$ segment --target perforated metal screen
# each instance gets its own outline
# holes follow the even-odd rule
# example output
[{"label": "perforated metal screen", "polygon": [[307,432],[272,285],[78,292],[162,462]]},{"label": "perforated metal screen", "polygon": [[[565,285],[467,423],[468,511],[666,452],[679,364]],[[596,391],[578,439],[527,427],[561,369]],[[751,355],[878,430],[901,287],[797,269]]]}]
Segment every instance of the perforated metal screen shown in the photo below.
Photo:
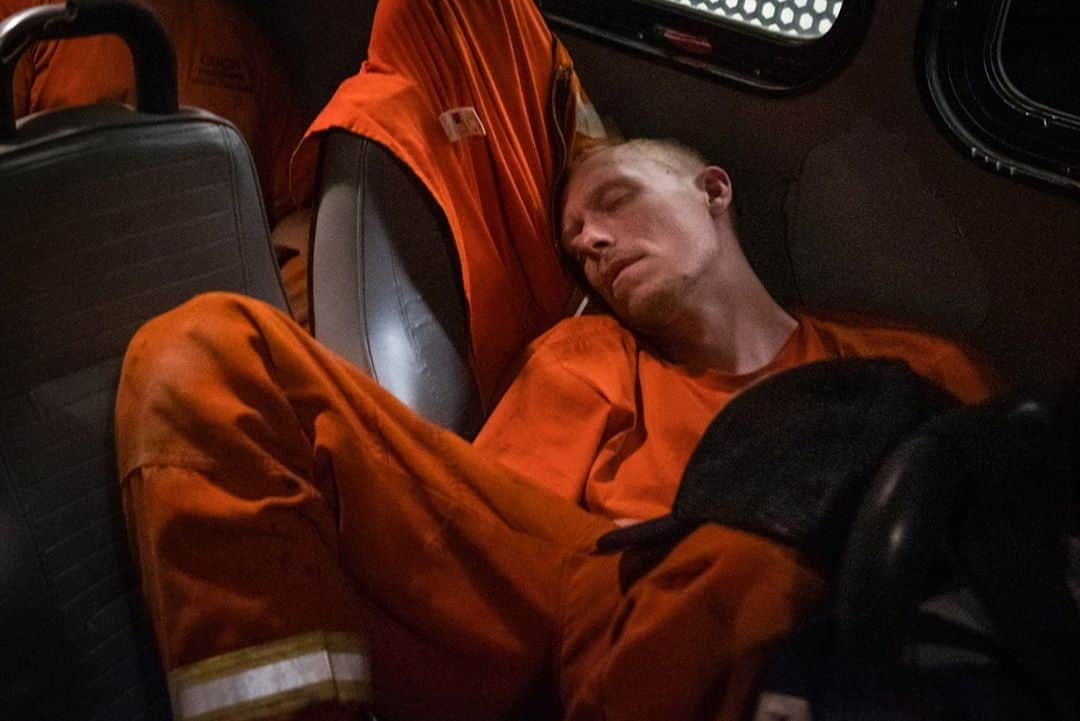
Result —
[{"label": "perforated metal screen", "polygon": [[749,26],[770,34],[799,39],[813,39],[821,37],[831,29],[842,7],[843,0],[658,0],[664,3],[689,8],[712,15],[725,21]]}]

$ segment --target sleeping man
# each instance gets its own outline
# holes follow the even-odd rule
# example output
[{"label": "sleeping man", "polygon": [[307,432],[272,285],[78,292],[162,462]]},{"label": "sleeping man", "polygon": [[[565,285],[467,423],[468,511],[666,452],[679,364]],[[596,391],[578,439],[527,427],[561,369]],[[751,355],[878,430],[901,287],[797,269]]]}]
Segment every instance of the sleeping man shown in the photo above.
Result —
[{"label": "sleeping man", "polygon": [[597,551],[597,539],[615,528],[668,513],[688,458],[709,422],[732,397],[759,379],[815,360],[882,355],[906,360],[917,373],[968,403],[986,398],[991,379],[956,345],[915,331],[790,312],[772,300],[745,259],[731,217],[733,186],[726,172],[673,143],[639,140],[597,148],[577,160],[564,187],[561,246],[611,312],[563,320],[528,347],[520,371],[472,445],[420,418],[277,311],[243,296],[204,295],[145,325],[129,347],[117,400],[117,443],[129,527],[178,717],[357,719],[364,704],[389,719],[502,719],[540,708],[565,719],[744,719],[771,648],[824,594],[819,570],[794,548],[719,524],[703,524],[632,584],[620,583],[620,554]]}]

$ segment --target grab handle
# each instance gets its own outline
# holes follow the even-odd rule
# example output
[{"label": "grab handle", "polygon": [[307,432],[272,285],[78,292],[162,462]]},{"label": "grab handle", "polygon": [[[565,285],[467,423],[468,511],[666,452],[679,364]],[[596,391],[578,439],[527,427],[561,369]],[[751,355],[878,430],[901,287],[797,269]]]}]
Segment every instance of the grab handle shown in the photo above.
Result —
[{"label": "grab handle", "polygon": [[175,55],[168,36],[153,13],[146,8],[125,0],[69,0],[66,4],[50,4],[23,10],[0,22],[0,138],[12,138],[15,132],[12,82],[16,63],[25,50],[36,41],[106,34],[117,35],[124,41],[132,55],[134,71],[135,105],[140,112],[164,114],[178,111],[176,65]]}]

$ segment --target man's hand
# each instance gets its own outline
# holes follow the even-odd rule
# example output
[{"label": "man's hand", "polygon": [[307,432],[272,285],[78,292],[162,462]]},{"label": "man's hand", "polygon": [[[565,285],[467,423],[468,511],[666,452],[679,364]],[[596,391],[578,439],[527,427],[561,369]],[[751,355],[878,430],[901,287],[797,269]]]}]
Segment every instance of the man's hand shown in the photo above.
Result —
[{"label": "man's hand", "polygon": [[303,328],[309,328],[308,287],[308,263],[310,228],[312,220],[312,210],[308,206],[294,211],[277,223],[272,232],[272,242],[279,261],[282,281],[293,317]]},{"label": "man's hand", "polygon": [[812,716],[810,706],[807,700],[799,697],[773,692],[764,692],[760,698],[753,717],[753,721],[812,721]]}]

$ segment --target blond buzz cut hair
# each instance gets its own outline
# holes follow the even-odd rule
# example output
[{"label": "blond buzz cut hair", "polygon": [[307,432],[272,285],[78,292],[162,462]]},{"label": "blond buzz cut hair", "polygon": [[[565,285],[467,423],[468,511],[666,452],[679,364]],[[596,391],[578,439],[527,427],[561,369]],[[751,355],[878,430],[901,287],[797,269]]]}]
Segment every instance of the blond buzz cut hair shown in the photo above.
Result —
[{"label": "blond buzz cut hair", "polygon": [[675,172],[696,175],[708,166],[708,162],[699,152],[676,140],[671,139],[635,138],[627,140],[622,139],[596,143],[577,155],[572,161],[564,177],[568,179],[578,167],[595,154],[606,151],[623,150],[637,153]]},{"label": "blond buzz cut hair", "polygon": [[708,166],[708,163],[700,153],[680,142],[672,139],[661,139],[639,138],[625,141],[617,146],[644,156],[663,166],[667,167],[678,173],[695,176]]},{"label": "blond buzz cut hair", "polygon": [[[595,143],[576,155],[566,169],[556,187],[557,209],[561,214],[565,201],[565,192],[570,178],[577,169],[591,157],[598,153],[625,149],[653,160],[656,164],[675,173],[695,177],[710,164],[701,153],[677,140],[672,139],[644,138],[625,139],[621,138],[609,138]],[[728,212],[731,226],[737,237],[739,236],[739,215],[734,198]]]},{"label": "blond buzz cut hair", "polygon": [[[579,167],[591,157],[600,152],[624,150],[636,153],[675,173],[695,177],[710,165],[702,154],[679,141],[672,139],[643,138],[625,139],[620,138],[601,141],[594,144],[574,157],[557,186],[558,209],[561,213],[565,199],[564,194],[570,178]],[[730,211],[732,226],[737,232],[738,220],[733,201]]]}]

